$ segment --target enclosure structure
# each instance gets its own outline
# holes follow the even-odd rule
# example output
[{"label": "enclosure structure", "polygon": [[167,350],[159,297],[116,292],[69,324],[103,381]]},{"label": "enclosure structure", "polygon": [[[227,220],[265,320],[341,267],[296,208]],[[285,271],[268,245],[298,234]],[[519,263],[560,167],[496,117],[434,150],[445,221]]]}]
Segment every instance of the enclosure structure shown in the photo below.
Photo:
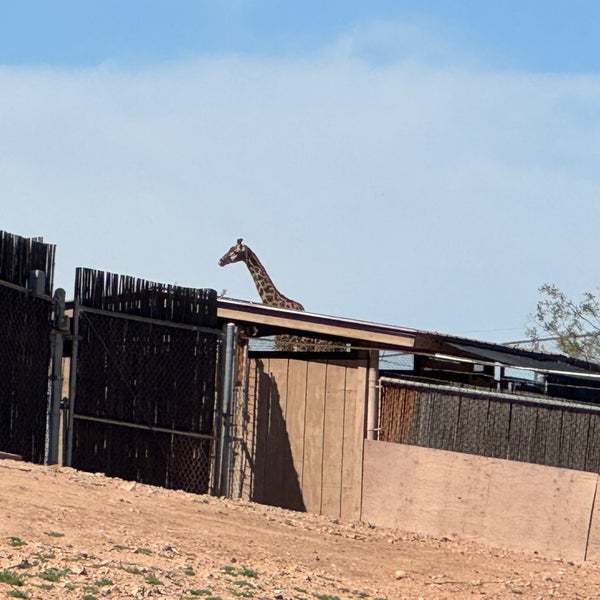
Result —
[{"label": "enclosure structure", "polygon": [[[0,451],[38,462],[62,462],[75,467],[167,487],[239,498],[351,520],[361,520],[441,536],[456,533],[483,541],[578,559],[600,560],[600,508],[596,502],[600,456],[600,367],[562,356],[529,351],[413,329],[321,315],[216,297],[214,290],[194,290],[78,268],[70,322],[63,312],[64,291],[52,291],[54,248],[39,241],[0,234],[0,304],[3,308],[0,354]],[[324,340],[319,352],[263,351],[253,341],[276,335]],[[59,454],[58,422],[62,411],[63,437]],[[70,370],[61,372],[63,348]],[[523,523],[535,532],[525,537]],[[518,486],[518,502],[510,496]]]},{"label": "enclosure structure", "polygon": [[68,403],[65,416],[65,462],[73,467],[142,482],[199,493],[208,493],[215,476],[218,363],[218,350],[222,332],[216,329],[216,293],[212,290],[197,290],[165,285],[88,269],[78,269],[76,277]]},{"label": "enclosure structure", "polygon": [[[220,298],[218,305],[219,318],[257,336],[287,334],[334,340],[353,350],[345,353],[252,351],[243,340],[239,348],[234,415],[232,495],[278,506],[352,520],[361,520],[434,535],[458,534],[485,542],[582,560],[593,555],[598,522],[594,500],[599,466],[597,417],[600,413],[600,398],[595,394],[600,376],[598,367],[556,355],[532,352],[416,330],[291,311]],[[384,350],[410,358],[401,369],[382,369],[379,360]],[[514,513],[506,502],[517,484],[525,501],[514,503]],[[587,402],[548,395],[559,389],[587,398]],[[538,529],[521,543],[522,522]]]},{"label": "enclosure structure", "polygon": [[54,305],[52,293],[55,247],[36,239],[26,238],[5,232],[0,232],[0,320],[2,324],[0,339],[0,451],[16,455],[30,461],[41,463],[47,458],[47,422],[50,406],[48,392]]}]

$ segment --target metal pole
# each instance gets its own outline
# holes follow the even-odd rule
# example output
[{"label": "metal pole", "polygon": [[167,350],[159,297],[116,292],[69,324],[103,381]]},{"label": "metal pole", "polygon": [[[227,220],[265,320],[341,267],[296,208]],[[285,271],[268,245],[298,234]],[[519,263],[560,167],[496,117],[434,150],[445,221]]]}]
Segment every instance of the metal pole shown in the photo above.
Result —
[{"label": "metal pole", "polygon": [[376,350],[370,350],[369,355],[368,382],[367,401],[367,440],[376,440],[378,436],[379,400],[378,384],[379,372],[379,352]]},{"label": "metal pole", "polygon": [[76,298],[74,302],[73,315],[72,348],[70,370],[68,399],[67,400],[67,419],[66,446],[63,450],[63,464],[67,466],[72,466],[73,448],[73,429],[76,387],[77,362],[78,354],[79,326],[80,311],[79,306],[79,302]]},{"label": "metal pole", "polygon": [[68,322],[65,318],[65,289],[59,288],[54,292],[53,323],[53,328],[50,333],[51,353],[51,371],[50,394],[48,406],[48,451],[46,459],[46,464],[57,464],[59,453],[60,413],[63,381],[62,372],[63,346],[63,337],[68,326]]},{"label": "metal pole", "polygon": [[220,449],[220,495],[226,497],[229,495],[229,477],[230,449],[231,435],[230,431],[231,423],[231,417],[232,385],[234,354],[233,350],[236,327],[234,323],[228,323],[226,327],[225,346],[225,353],[223,369],[223,381],[221,430]]}]

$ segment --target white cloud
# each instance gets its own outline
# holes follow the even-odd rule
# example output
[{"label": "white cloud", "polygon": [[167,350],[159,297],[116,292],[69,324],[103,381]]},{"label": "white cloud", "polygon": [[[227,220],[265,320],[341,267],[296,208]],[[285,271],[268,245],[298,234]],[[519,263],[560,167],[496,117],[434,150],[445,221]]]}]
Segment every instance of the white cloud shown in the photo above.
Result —
[{"label": "white cloud", "polygon": [[1,228],[24,235],[41,235],[58,244],[58,284],[69,288],[75,265],[91,266],[190,286],[226,288],[231,296],[256,298],[250,279],[241,266],[219,269],[215,262],[239,235],[254,246],[283,292],[316,311],[456,332],[521,326],[535,303],[537,285],[550,280],[576,291],[595,284],[591,258],[598,254],[600,110],[600,78],[544,76],[420,65],[413,60],[374,64],[355,57],[355,50],[299,60],[215,57],[136,70],[107,66],[85,70],[1,69],[0,76],[0,188],[4,198]]}]

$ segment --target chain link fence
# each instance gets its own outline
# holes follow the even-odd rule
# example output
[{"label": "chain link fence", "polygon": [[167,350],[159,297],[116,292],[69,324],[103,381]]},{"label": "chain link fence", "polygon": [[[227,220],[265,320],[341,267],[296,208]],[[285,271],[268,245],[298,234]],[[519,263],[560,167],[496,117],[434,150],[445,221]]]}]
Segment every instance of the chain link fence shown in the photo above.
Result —
[{"label": "chain link fence", "polygon": [[[255,449],[256,412],[256,404],[255,383],[248,353],[248,340],[243,340],[237,349],[235,380],[231,410],[231,458],[229,471],[226,475],[229,479],[230,497],[251,500]],[[254,346],[251,342],[250,348]]]},{"label": "chain link fence", "polygon": [[379,440],[427,447],[600,473],[600,407],[545,397],[503,393],[455,386],[430,384],[416,381],[381,378]]},{"label": "chain link fence", "polygon": [[48,372],[50,359],[49,326],[51,303],[49,299],[34,297],[25,290],[19,290],[0,281],[0,313],[2,317],[2,334],[0,338],[0,450],[20,455],[26,460],[40,463],[44,462],[48,397]]},{"label": "chain link fence", "polygon": [[147,483],[202,493],[209,492],[214,452],[214,427],[218,336],[191,326],[177,326],[117,316],[83,309],[78,312],[79,340],[75,367],[76,393],[74,405],[72,463],[74,467]]},{"label": "chain link fence", "polygon": [[221,331],[216,330],[216,293],[211,290],[189,290],[84,270],[78,270],[79,299],[92,306],[76,304],[74,315],[74,330],[76,334],[71,371],[71,431],[70,450],[72,466],[83,470],[104,472],[108,475],[198,493],[208,493],[213,485],[216,448],[216,408]]}]

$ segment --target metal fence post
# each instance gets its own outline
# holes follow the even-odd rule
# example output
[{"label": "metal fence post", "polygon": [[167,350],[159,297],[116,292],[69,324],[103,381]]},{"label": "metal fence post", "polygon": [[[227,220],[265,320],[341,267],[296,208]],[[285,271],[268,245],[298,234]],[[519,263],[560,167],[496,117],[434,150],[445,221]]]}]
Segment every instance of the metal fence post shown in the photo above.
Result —
[{"label": "metal fence post", "polygon": [[58,288],[55,292],[53,298],[53,326],[50,332],[51,354],[51,363],[48,410],[47,431],[47,453],[46,464],[58,464],[59,450],[60,412],[61,405],[63,378],[62,374],[63,342],[64,336],[69,327],[68,319],[65,315],[65,301],[66,293],[64,289]]},{"label": "metal fence post", "polygon": [[233,387],[234,367],[234,343],[237,327],[232,323],[228,323],[226,327],[225,344],[225,352],[223,369],[222,390],[221,415],[219,474],[220,475],[219,492],[221,496],[228,497],[230,492],[229,487],[231,455],[231,443],[232,439],[231,432],[231,414]]},{"label": "metal fence post", "polygon": [[80,315],[79,300],[75,298],[73,310],[72,341],[72,345],[68,395],[66,409],[66,418],[63,419],[63,437],[64,441],[63,448],[63,464],[66,466],[72,466],[73,454],[73,434],[74,408],[76,387],[79,329],[79,321]]}]

